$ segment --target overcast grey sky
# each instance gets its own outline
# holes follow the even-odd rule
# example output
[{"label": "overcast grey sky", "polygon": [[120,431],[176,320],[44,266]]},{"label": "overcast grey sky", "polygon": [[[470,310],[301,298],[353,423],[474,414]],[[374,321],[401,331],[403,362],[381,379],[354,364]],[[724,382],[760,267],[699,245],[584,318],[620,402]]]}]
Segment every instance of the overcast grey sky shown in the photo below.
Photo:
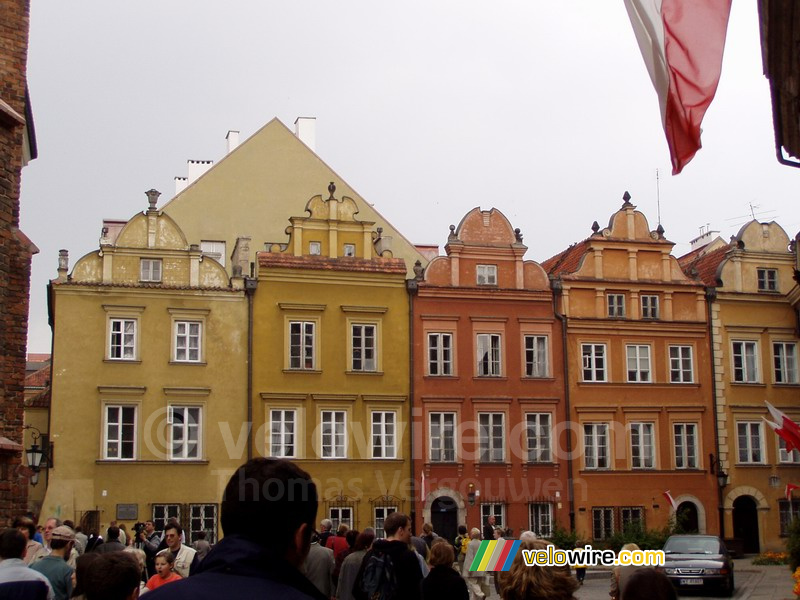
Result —
[{"label": "overcast grey sky", "polygon": [[50,352],[50,335],[46,310],[46,282],[56,274],[58,248],[69,249],[71,263],[98,246],[102,218],[128,218],[147,207],[144,191],[153,187],[163,192],[159,207],[174,194],[173,176],[186,174],[186,159],[221,159],[227,129],[240,129],[243,141],[275,115],[291,128],[296,116],[317,116],[317,153],[413,242],[444,245],[449,227],[475,206],[500,208],[524,234],[529,259],[541,261],[588,235],[594,219],[604,226],[627,189],[654,229],[657,224],[655,171],[659,168],[662,223],[680,255],[707,223],[727,238],[745,221],[752,202],[763,220],[776,219],[792,237],[800,228],[797,199],[800,170],[780,166],[775,159],[768,83],[762,73],[756,2],[734,1],[719,90],[704,120],[703,148],[681,174],[673,178],[657,100],[621,0],[516,1],[324,1],[94,0],[33,0],[28,73],[40,156],[23,171],[21,227],[42,251],[33,261],[29,341],[30,352]]}]

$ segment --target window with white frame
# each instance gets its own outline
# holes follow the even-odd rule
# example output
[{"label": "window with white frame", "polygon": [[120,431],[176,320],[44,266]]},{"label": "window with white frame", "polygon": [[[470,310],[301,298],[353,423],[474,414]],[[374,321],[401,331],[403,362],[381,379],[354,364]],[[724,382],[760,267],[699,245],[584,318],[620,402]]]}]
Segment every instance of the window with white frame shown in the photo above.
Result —
[{"label": "window with white frame", "polygon": [[786,442],[782,438],[778,437],[779,445],[779,462],[789,464],[800,464],[800,451],[794,448],[790,453],[787,449]]},{"label": "window with white frame", "polygon": [[651,383],[650,351],[650,346],[646,345],[626,345],[627,371],[627,382]]},{"label": "window with white frame", "polygon": [[640,297],[641,303],[642,319],[660,319],[659,306],[659,296],[655,295],[643,295]]},{"label": "window with white frame", "polygon": [[199,539],[198,534],[205,531],[205,540],[211,544],[215,544],[217,540],[217,504],[192,504],[189,506],[190,518],[190,522],[189,533],[187,543],[190,544]]},{"label": "window with white frame", "polygon": [[644,511],[643,507],[620,507],[619,511],[620,523],[622,531],[632,526],[636,526],[644,528]]},{"label": "window with white frame", "polygon": [[606,367],[606,344],[581,344],[582,362],[582,367],[583,381],[590,382],[604,382],[607,380]]},{"label": "window with white frame", "polygon": [[542,378],[548,376],[548,340],[547,336],[530,335],[524,335],[525,357],[525,377]]},{"label": "window with white frame", "polygon": [[631,465],[633,469],[654,469],[655,463],[654,427],[653,423],[631,423]]},{"label": "window with white frame", "polygon": [[501,352],[501,335],[497,334],[477,334],[477,372],[478,376],[498,377],[502,375]]},{"label": "window with white frame", "polygon": [[171,435],[171,449],[170,458],[176,460],[195,460],[201,458],[201,425],[201,408],[196,406],[168,406]]},{"label": "window with white frame", "polygon": [[201,362],[201,345],[202,323],[197,321],[175,321],[175,339],[174,360],[177,362]]},{"label": "window with white frame", "polygon": [[428,347],[428,374],[432,376],[448,376],[453,375],[453,350],[452,341],[453,337],[452,333],[427,333]]},{"label": "window with white frame", "polygon": [[356,251],[356,246],[353,244],[344,244],[343,249],[343,256],[346,257],[355,257]]},{"label": "window with white frame", "polygon": [[397,508],[394,506],[376,506],[374,509],[374,523],[373,527],[375,531],[375,537],[378,539],[382,539],[386,536],[384,528],[385,519],[392,513],[396,512]]},{"label": "window with white frame", "polygon": [[585,469],[605,469],[609,468],[610,461],[608,452],[609,448],[608,431],[609,427],[607,423],[587,423],[583,425]]},{"label": "window with white frame", "polygon": [[389,411],[372,411],[372,458],[392,459],[396,458],[396,413]]},{"label": "window with white frame", "polygon": [[336,531],[341,523],[348,526],[348,528],[352,529],[353,523],[353,511],[352,507],[330,507],[328,517],[333,523],[332,531]]},{"label": "window with white frame", "polygon": [[162,259],[140,259],[140,282],[162,282]]},{"label": "window with white frame", "polygon": [[503,462],[504,458],[505,434],[504,429],[504,413],[479,413],[479,438],[480,462]]},{"label": "window with white frame", "polygon": [[528,457],[528,462],[534,463],[547,462],[551,462],[552,458],[551,451],[551,413],[528,413],[526,416],[526,426]]},{"label": "window with white frame", "polygon": [[108,358],[112,360],[136,360],[136,343],[137,323],[137,319],[131,319],[111,318],[110,323],[109,349]]},{"label": "window with white frame", "polygon": [[314,370],[316,366],[315,354],[315,335],[316,323],[313,321],[289,321],[289,368],[292,370]]},{"label": "window with white frame", "polygon": [[330,411],[326,410],[321,412],[321,419],[322,423],[321,432],[321,444],[322,458],[326,459],[335,458],[346,458],[346,411]]},{"label": "window with white frame", "polygon": [[377,370],[376,349],[376,333],[377,327],[373,324],[351,324],[352,356],[352,371],[358,371],[371,372]]},{"label": "window with white frame", "polygon": [[497,285],[497,265],[477,265],[477,285]]},{"label": "window with white frame", "polygon": [[136,406],[116,405],[105,405],[105,449],[103,458],[111,460],[132,460],[136,458],[136,445],[137,411]]},{"label": "window with white frame", "polygon": [[430,415],[430,458],[431,462],[452,462],[456,461],[455,446],[456,417],[455,413],[443,412],[432,412]]},{"label": "window with white frame", "polygon": [[693,383],[693,371],[692,346],[669,346],[670,374],[670,383]]},{"label": "window with white frame", "polygon": [[761,422],[737,422],[738,458],[738,463],[749,464],[759,464],[764,462],[762,443],[763,438]]},{"label": "window with white frame", "polygon": [[226,241],[207,241],[201,241],[201,250],[203,254],[212,258],[218,262],[225,268],[226,254]]},{"label": "window with white frame", "polygon": [[733,341],[732,346],[734,377],[734,382],[754,383],[758,382],[757,355],[757,342],[753,341]]},{"label": "window with white frame", "polygon": [[313,256],[317,256],[321,255],[321,243],[318,241],[310,241],[309,244],[309,254]]},{"label": "window with white frame", "polygon": [[152,504],[152,519],[155,530],[159,535],[163,534],[166,524],[171,520],[181,521],[181,504]]},{"label": "window with white frame", "polygon": [[793,500],[789,501],[785,500],[779,500],[779,512],[780,536],[788,536],[789,534],[790,527],[794,519],[800,518],[800,500]]},{"label": "window with white frame", "polygon": [[592,538],[595,540],[602,540],[611,537],[614,533],[614,507],[592,507]]},{"label": "window with white frame", "polygon": [[495,516],[495,522],[494,526],[497,527],[504,528],[506,521],[505,517],[506,509],[506,505],[502,503],[483,503],[481,506],[481,523],[486,523],[489,516]]},{"label": "window with white frame", "polygon": [[616,318],[625,317],[625,298],[624,294],[607,294],[607,301],[608,317]]},{"label": "window with white frame", "polygon": [[773,342],[774,382],[781,384],[798,384],[797,350],[797,345],[792,342]]},{"label": "window with white frame", "polygon": [[777,269],[758,268],[757,270],[758,290],[772,292],[778,291],[777,276]]},{"label": "window with white frame", "polygon": [[296,410],[290,409],[270,409],[270,454],[273,457],[286,458],[296,458]]},{"label": "window with white frame", "polygon": [[552,503],[539,502],[529,503],[529,530],[536,534],[539,538],[549,538],[553,532],[553,507]]},{"label": "window with white frame", "polygon": [[673,423],[673,435],[676,469],[698,469],[697,450],[698,446],[697,441],[697,423]]}]

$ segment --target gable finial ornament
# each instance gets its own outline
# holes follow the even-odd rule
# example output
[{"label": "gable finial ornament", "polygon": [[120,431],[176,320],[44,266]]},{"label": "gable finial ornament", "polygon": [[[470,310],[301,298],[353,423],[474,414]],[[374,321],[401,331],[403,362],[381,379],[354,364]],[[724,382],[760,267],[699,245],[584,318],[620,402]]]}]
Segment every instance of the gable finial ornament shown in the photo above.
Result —
[{"label": "gable finial ornament", "polygon": [[600,227],[597,221],[595,220],[592,225],[591,228],[593,232],[593,234],[597,234],[600,229]]},{"label": "gable finial ornament", "polygon": [[630,201],[631,197],[628,191],[625,191],[623,195],[623,203],[622,208],[625,208],[632,207],[632,205]]},{"label": "gable finial ornament", "polygon": [[458,239],[454,229],[456,229],[455,225],[451,224],[449,227],[450,232],[448,237],[448,241],[454,241]]},{"label": "gable finial ornament", "polygon": [[157,210],[156,207],[157,201],[161,194],[160,192],[154,189],[151,189],[145,192],[148,199],[149,206],[148,211],[153,211]]},{"label": "gable finial ornament", "polygon": [[663,238],[664,236],[665,230],[662,224],[660,222],[656,230],[660,237]]},{"label": "gable finial ornament", "polygon": [[331,200],[335,199],[334,196],[335,190],[336,192],[336,187],[333,181],[331,181],[327,189],[328,189],[330,195],[328,200]]},{"label": "gable finial ornament", "polygon": [[514,230],[515,238],[517,243],[523,243],[523,236],[520,228],[515,228]]},{"label": "gable finial ornament", "polygon": [[413,270],[416,280],[421,281],[423,278],[424,268],[423,268],[420,260],[417,260],[413,266]]}]

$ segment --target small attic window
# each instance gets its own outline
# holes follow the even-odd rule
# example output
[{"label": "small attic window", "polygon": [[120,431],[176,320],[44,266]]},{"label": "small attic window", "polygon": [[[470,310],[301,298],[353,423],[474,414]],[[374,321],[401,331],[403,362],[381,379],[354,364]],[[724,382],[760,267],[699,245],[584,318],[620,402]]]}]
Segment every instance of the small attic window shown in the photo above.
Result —
[{"label": "small attic window", "polygon": [[777,270],[775,269],[757,268],[758,287],[758,291],[774,292],[778,291],[777,278]]},{"label": "small attic window", "polygon": [[140,282],[155,282],[157,283],[162,281],[162,259],[140,259]]},{"label": "small attic window", "polygon": [[477,285],[497,285],[497,265],[479,265],[477,267]]},{"label": "small attic window", "polygon": [[227,265],[225,264],[226,258],[226,241],[210,241],[206,240],[201,242],[201,250],[203,254],[212,258],[218,262],[224,267]]},{"label": "small attic window", "polygon": [[321,255],[321,243],[318,241],[311,241],[309,244],[309,254],[312,255],[317,256]]},{"label": "small attic window", "polygon": [[343,255],[346,257],[354,257],[356,252],[356,249],[354,244],[344,244],[344,251]]}]

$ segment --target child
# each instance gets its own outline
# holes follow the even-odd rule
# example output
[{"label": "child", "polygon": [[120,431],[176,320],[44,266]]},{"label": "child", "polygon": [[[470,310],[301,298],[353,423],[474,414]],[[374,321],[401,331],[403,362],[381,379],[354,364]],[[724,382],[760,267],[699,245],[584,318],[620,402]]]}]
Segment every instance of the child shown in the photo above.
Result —
[{"label": "child", "polygon": [[[579,585],[583,585],[586,574],[587,567],[584,563],[583,565],[574,565],[576,575]],[[589,544],[585,544],[584,547],[589,550],[592,548]]]},{"label": "child", "polygon": [[147,582],[146,587],[150,590],[154,590],[163,585],[171,582],[180,580],[182,577],[173,571],[175,556],[168,550],[163,550],[156,555],[155,562],[155,567],[157,574],[152,576]]}]

